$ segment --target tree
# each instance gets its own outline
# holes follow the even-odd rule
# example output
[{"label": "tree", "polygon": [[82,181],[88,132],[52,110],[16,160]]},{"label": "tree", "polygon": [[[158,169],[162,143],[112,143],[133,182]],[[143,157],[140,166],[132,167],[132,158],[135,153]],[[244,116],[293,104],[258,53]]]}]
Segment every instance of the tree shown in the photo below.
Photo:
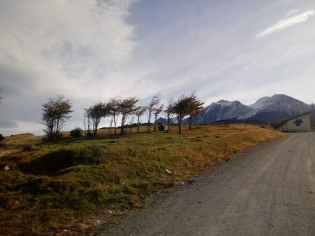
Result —
[{"label": "tree", "polygon": [[154,121],[155,119],[154,126],[154,132],[156,132],[156,124],[157,126],[156,121],[158,116],[163,110],[164,105],[162,103],[160,106],[155,108],[153,112],[154,114]]},{"label": "tree", "polygon": [[42,130],[46,133],[48,140],[52,141],[53,140],[57,140],[60,136],[60,131],[63,126],[64,126],[66,121],[70,119],[69,113],[73,112],[71,104],[69,100],[65,100],[63,95],[60,95],[56,98],[50,98],[47,103],[43,104],[42,107],[42,117],[40,123],[45,124],[46,128]]},{"label": "tree", "polygon": [[165,115],[166,113],[166,118],[167,122],[168,132],[170,132],[170,126],[172,114],[174,113],[173,109],[174,105],[174,99],[175,98],[171,97],[167,100],[167,106],[165,110],[164,111]]},{"label": "tree", "polygon": [[189,104],[190,100],[189,97],[183,95],[182,94],[174,104],[173,107],[173,113],[177,115],[178,123],[178,131],[180,135],[182,132],[182,122],[183,118],[189,114],[188,109]]},{"label": "tree", "polygon": [[137,132],[139,132],[140,128],[140,122],[141,124],[140,118],[146,111],[147,108],[144,106],[138,106],[136,109],[135,114],[137,117]]},{"label": "tree", "polygon": [[155,95],[150,102],[147,107],[148,117],[148,133],[152,132],[151,131],[150,127],[151,125],[151,118],[152,114],[154,111],[158,106],[160,102],[160,98],[159,95]]},{"label": "tree", "polygon": [[90,107],[85,109],[86,113],[86,115],[88,118],[88,120],[92,122],[93,134],[95,137],[97,134],[97,132],[99,124],[102,118],[103,118],[109,115],[110,110],[108,105],[107,104],[102,102],[99,102]]},{"label": "tree", "polygon": [[189,130],[193,129],[192,128],[192,123],[194,118],[203,110],[203,106],[204,102],[200,102],[202,101],[198,100],[196,94],[195,96],[195,92],[193,92],[190,96],[190,101],[191,99],[189,106]]},{"label": "tree", "polygon": [[119,97],[113,97],[115,98],[110,98],[108,105],[110,109],[110,116],[112,117],[111,122],[112,123],[114,123],[114,131],[115,135],[117,134],[116,130],[116,126],[118,117],[120,114],[120,108],[121,98]]},{"label": "tree", "polygon": [[137,109],[136,104],[139,100],[139,99],[135,97],[131,97],[122,100],[119,105],[119,109],[121,116],[122,114],[121,123],[121,133],[119,134],[123,134],[125,133],[124,129],[125,127],[125,123],[128,115],[133,114],[136,110]]},{"label": "tree", "polygon": [[[182,121],[184,117],[189,115],[190,117],[190,122],[192,121],[192,117],[199,113],[203,109],[202,104],[203,106],[204,102],[200,102],[194,92],[192,94],[188,96],[182,95],[179,98],[174,104],[172,110],[177,116],[178,122],[178,126],[179,134],[183,133],[182,132]],[[191,128],[191,122],[190,124],[190,130]]]}]

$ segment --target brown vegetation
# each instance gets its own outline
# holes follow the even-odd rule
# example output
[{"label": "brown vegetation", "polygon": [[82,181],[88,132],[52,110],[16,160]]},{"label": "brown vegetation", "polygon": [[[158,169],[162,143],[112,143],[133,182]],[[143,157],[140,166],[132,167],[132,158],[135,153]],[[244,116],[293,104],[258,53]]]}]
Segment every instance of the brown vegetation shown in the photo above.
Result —
[{"label": "brown vegetation", "polygon": [[[55,142],[39,144],[37,139],[36,148],[32,147],[29,151],[22,151],[23,147],[33,144],[22,142],[15,146],[19,148],[17,152],[5,155],[0,158],[0,235],[87,235],[96,228],[118,220],[122,216],[151,203],[156,197],[174,188],[173,183],[190,181],[205,170],[218,163],[230,159],[236,152],[241,152],[258,144],[283,135],[271,128],[243,124],[197,125],[190,131],[184,124],[185,135],[179,135],[174,132],[166,133],[162,132],[148,133],[142,126],[139,133],[128,133],[122,136],[110,135],[107,129],[99,130],[97,137],[81,139],[70,138],[69,133],[63,133],[64,138]],[[3,145],[7,148],[16,141],[34,137],[28,136],[19,136],[14,139],[6,138]],[[172,174],[164,174],[166,168]]]}]

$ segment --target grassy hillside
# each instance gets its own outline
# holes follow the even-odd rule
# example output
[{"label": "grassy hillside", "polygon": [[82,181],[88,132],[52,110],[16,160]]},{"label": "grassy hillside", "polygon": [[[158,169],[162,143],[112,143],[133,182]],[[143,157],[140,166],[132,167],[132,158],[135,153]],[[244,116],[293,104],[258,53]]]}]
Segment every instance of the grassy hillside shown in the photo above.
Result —
[{"label": "grassy hillside", "polygon": [[[86,235],[94,229],[116,221],[123,215],[145,206],[161,195],[171,190],[175,182],[183,182],[190,180],[215,164],[229,159],[236,153],[241,152],[260,143],[279,137],[284,135],[271,128],[242,124],[231,125],[203,125],[195,126],[191,132],[184,126],[182,135],[176,134],[176,127],[171,127],[174,131],[170,133],[158,132],[146,133],[144,127],[141,133],[130,132],[123,136],[119,135],[115,136],[108,134],[108,130],[101,130],[96,138],[76,139],[68,137],[69,133],[64,133],[64,138],[57,142],[39,144],[39,137],[23,135],[6,138],[1,145],[3,155],[0,158],[0,235]],[[22,147],[33,142],[38,145],[21,152]],[[14,146],[15,151],[7,155],[3,148],[9,150],[10,146]],[[172,174],[163,173],[165,169],[169,170]],[[8,166],[9,170],[4,169]]]}]

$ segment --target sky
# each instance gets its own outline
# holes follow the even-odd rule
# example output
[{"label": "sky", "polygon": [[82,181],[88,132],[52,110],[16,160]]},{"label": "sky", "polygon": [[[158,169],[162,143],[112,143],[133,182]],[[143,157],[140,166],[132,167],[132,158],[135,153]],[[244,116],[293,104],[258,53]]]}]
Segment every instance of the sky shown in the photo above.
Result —
[{"label": "sky", "polygon": [[[43,134],[44,125],[40,124],[42,105],[50,99],[61,95],[70,100],[74,111],[63,130],[70,130],[76,127],[83,127],[83,109],[101,101],[105,102],[116,96],[124,98],[137,96],[141,105],[147,105],[154,95],[159,94],[163,103],[170,97],[178,98],[181,94],[190,94],[195,91],[199,99],[205,102],[205,106],[222,99],[232,101],[236,100],[246,105],[252,104],[259,98],[276,94],[285,94],[308,104],[315,102],[314,92],[315,86],[315,0],[266,0],[262,1],[244,0],[116,0],[0,0],[0,82],[2,101],[0,105],[0,133],[6,136],[13,134],[30,132],[38,135]],[[108,125],[110,119],[104,118],[101,123],[100,127]],[[142,122],[148,119],[144,116]]]}]

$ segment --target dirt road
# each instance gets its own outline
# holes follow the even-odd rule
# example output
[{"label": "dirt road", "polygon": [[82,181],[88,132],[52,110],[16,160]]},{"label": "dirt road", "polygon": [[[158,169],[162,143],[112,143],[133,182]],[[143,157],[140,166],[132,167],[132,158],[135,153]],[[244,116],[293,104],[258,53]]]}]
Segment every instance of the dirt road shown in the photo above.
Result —
[{"label": "dirt road", "polygon": [[235,158],[209,171],[199,178],[192,184],[175,191],[155,205],[128,217],[116,225],[111,226],[96,235],[100,236],[111,235],[156,236],[185,235],[189,236],[200,235],[226,235],[230,236],[241,235],[270,235],[285,236],[292,235],[315,236],[315,133],[300,133],[298,134],[288,134],[284,137],[264,144],[239,155]]}]

